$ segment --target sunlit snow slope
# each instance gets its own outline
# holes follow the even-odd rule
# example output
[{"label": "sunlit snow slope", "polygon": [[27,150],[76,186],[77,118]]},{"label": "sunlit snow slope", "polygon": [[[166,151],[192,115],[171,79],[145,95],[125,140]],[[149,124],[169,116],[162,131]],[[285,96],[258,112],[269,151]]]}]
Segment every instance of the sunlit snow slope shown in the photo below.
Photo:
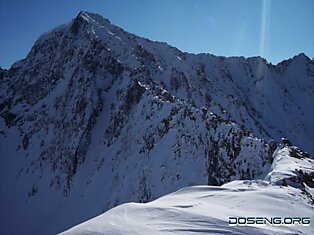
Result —
[{"label": "sunlit snow slope", "polygon": [[[186,188],[160,198],[152,202],[143,204],[129,203],[121,205],[97,217],[79,225],[63,233],[64,235],[87,234],[168,234],[314,234],[313,221],[314,217],[313,190],[306,186],[305,190],[301,190],[303,183],[313,186],[314,160],[305,158],[296,148],[282,147],[275,152],[275,159],[271,171],[264,181],[234,181],[219,187],[207,186],[198,186]],[[293,226],[272,226],[268,224],[251,226],[229,226],[229,217],[308,217],[312,220],[310,226],[301,226],[297,223]],[[286,186],[282,187],[282,180],[286,180]],[[295,153],[297,157],[290,157]]]},{"label": "sunlit snow slope", "polygon": [[300,190],[290,187],[269,186],[264,182],[236,181],[219,187],[209,186],[196,186],[183,189],[146,204],[130,203],[124,204],[113,209],[93,219],[79,225],[63,233],[64,235],[77,234],[106,234],[110,235],[121,234],[140,234],[144,235],[151,234],[240,234],[314,234],[313,224],[309,227],[302,227],[297,225],[292,227],[287,226],[273,227],[269,226],[245,227],[229,227],[228,220],[230,216],[234,216],[241,217],[246,216],[261,217],[269,217],[280,216],[284,217],[307,216],[313,216],[314,207],[308,204],[308,199],[300,193]]}]

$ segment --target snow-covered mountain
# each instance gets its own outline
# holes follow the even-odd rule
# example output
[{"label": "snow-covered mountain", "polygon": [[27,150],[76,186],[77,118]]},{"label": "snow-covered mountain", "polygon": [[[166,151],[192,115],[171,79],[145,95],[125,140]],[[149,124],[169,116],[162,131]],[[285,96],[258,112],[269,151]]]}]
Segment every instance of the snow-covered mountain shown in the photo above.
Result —
[{"label": "snow-covered mountain", "polygon": [[[221,185],[233,180],[262,179],[270,172],[274,150],[278,151],[276,141],[287,136],[291,143],[313,154],[314,150],[314,126],[311,121],[314,113],[314,61],[302,54],[275,66],[258,57],[250,58],[236,57],[228,58],[205,54],[196,55],[185,53],[164,43],[154,42],[128,33],[96,14],[81,12],[74,20],[43,35],[39,38],[25,59],[17,62],[8,70],[0,69],[0,159],[1,195],[0,226],[2,234],[52,234],[59,232],[122,203],[131,201],[146,202],[186,186],[201,185]],[[267,177],[277,178],[275,173]]]}]

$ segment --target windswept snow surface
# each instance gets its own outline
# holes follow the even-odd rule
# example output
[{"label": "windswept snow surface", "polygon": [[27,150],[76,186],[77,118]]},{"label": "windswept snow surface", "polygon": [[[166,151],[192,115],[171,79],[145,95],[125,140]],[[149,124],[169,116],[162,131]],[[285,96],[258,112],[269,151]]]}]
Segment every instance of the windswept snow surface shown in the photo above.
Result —
[{"label": "windswept snow surface", "polygon": [[[185,188],[146,204],[132,203],[123,204],[97,217],[65,231],[63,235],[94,234],[199,234],[314,234],[313,219],[314,212],[313,199],[313,189],[305,184],[313,185],[314,161],[307,154],[292,146],[280,146],[273,155],[274,159],[270,172],[264,180],[252,180],[240,181],[236,180],[218,187],[210,186],[197,186]],[[229,226],[229,217],[304,217],[310,217],[312,224],[308,226],[301,226],[297,224],[293,226],[274,226],[268,225],[242,226]],[[284,180],[286,185],[282,186]]]},{"label": "windswept snow surface", "polygon": [[272,217],[276,216],[287,217],[313,217],[313,205],[308,204],[308,198],[300,193],[301,190],[289,187],[274,186],[265,181],[235,181],[219,187],[207,186],[202,186],[188,187],[149,203],[144,204],[132,203],[123,204],[97,217],[79,225],[63,233],[64,235],[99,234],[135,234],[139,235],[154,234],[259,234],[314,234],[314,229],[313,225],[306,227],[296,226],[272,226],[268,225],[252,227],[244,226],[229,226],[228,222],[229,216],[244,217],[250,216],[257,217]]}]

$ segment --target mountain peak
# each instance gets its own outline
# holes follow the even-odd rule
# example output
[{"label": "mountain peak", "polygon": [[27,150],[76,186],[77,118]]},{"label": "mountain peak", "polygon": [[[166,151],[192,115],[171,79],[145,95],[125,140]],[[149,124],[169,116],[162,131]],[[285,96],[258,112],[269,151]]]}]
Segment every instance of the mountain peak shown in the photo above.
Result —
[{"label": "mountain peak", "polygon": [[80,11],[79,13],[72,21],[71,29],[74,34],[77,34],[79,29],[82,25],[88,25],[86,24],[93,25],[102,25],[100,26],[109,25],[107,24],[111,25],[111,22],[107,19],[98,14],[84,11]]},{"label": "mountain peak", "polygon": [[88,24],[92,21],[89,20],[91,19],[89,15],[86,12],[82,11],[77,15],[77,17],[73,19],[71,27],[71,32],[75,35],[77,35],[79,30],[82,26],[83,25]]},{"label": "mountain peak", "polygon": [[93,13],[85,11],[80,11],[76,18],[74,20],[78,18],[81,18],[87,22],[91,23],[102,24],[100,25],[107,24],[111,24],[111,22],[107,19],[100,15],[96,13]]},{"label": "mountain peak", "polygon": [[306,55],[306,54],[302,52],[303,53],[300,53],[292,58],[294,59],[298,59],[305,60],[306,61],[311,59]]},{"label": "mountain peak", "polygon": [[78,15],[76,16],[74,20],[82,18],[84,20],[88,22],[89,22],[89,19],[87,18],[90,18],[89,13],[84,11],[80,11]]}]

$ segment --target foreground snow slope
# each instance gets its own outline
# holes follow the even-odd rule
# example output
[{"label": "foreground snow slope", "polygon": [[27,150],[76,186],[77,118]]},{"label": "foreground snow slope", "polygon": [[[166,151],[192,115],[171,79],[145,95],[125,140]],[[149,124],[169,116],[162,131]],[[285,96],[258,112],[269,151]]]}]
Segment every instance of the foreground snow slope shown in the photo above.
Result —
[{"label": "foreground snow slope", "polygon": [[273,227],[268,225],[255,227],[230,227],[228,223],[229,217],[310,217],[312,224],[314,212],[313,189],[307,186],[314,186],[314,160],[308,157],[306,153],[292,146],[281,146],[274,152],[274,160],[271,170],[264,180],[233,181],[220,187],[206,186],[196,186],[183,189],[146,204],[128,203],[117,207],[97,217],[79,225],[63,233],[64,234],[160,234],[259,234],[314,234],[314,225],[303,227],[298,225]]},{"label": "foreground snow slope", "polygon": [[286,227],[273,227],[269,226],[259,227],[229,227],[227,219],[231,216],[257,216],[269,217],[280,216],[284,217],[307,216],[313,216],[314,207],[308,203],[308,198],[300,193],[300,190],[290,187],[270,186],[266,181],[235,181],[219,187],[207,186],[196,186],[183,189],[146,204],[130,203],[124,204],[113,209],[91,220],[81,224],[63,233],[64,235],[93,234],[160,234],[287,234],[313,234],[314,230],[313,226],[307,227],[296,226]]}]

